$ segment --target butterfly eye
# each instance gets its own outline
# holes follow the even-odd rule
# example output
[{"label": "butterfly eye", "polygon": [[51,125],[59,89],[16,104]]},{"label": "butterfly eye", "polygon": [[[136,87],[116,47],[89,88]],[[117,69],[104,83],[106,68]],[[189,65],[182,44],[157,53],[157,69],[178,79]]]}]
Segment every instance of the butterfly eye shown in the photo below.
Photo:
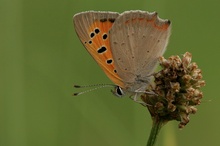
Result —
[{"label": "butterfly eye", "polygon": [[121,87],[117,86],[115,86],[115,89],[111,91],[112,93],[118,97],[122,97],[124,94],[125,96],[125,94]]}]

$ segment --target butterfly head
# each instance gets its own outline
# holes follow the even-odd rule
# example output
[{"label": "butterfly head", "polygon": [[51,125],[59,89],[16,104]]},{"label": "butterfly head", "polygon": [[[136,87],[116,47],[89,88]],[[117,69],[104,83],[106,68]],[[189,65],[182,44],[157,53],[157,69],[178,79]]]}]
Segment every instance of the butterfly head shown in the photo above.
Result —
[{"label": "butterfly head", "polygon": [[114,90],[111,90],[111,91],[115,96],[119,97],[123,97],[125,94],[125,93],[121,87],[119,86],[115,86]]}]

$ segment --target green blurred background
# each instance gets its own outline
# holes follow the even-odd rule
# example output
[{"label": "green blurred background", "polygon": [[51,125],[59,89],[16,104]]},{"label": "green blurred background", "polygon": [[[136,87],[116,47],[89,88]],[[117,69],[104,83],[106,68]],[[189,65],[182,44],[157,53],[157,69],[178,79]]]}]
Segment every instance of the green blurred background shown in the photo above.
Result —
[{"label": "green blurred background", "polygon": [[99,67],[85,50],[77,37],[72,24],[72,16],[76,13],[88,10],[97,10],[122,12],[126,10],[137,9],[152,11],[158,11],[160,18],[169,18],[172,22],[172,35],[165,56],[176,55],[180,55],[188,51],[193,54],[193,61],[197,62],[202,71],[207,84],[203,89],[204,95],[203,101],[196,115],[191,115],[190,122],[182,131],[178,129],[178,122],[174,121],[169,123],[162,129],[157,142],[157,146],[216,146],[220,144],[219,140],[220,120],[219,114],[220,100],[219,89],[220,67],[219,63],[220,47],[220,1],[216,0],[203,1],[199,0],[186,0],[182,1],[172,0],[137,0],[133,1],[123,0],[119,1],[111,0],[64,0],[60,1],[48,0],[0,0],[0,121],[0,146],[86,146],[84,145],[97,146],[101,145],[110,146],[142,146],[146,145],[151,126],[151,119],[147,110],[143,107],[133,102],[127,98],[118,99],[111,94],[108,88],[82,95],[74,98],[71,93],[79,91],[73,88],[73,83],[77,84],[88,85],[96,83],[111,83]]}]

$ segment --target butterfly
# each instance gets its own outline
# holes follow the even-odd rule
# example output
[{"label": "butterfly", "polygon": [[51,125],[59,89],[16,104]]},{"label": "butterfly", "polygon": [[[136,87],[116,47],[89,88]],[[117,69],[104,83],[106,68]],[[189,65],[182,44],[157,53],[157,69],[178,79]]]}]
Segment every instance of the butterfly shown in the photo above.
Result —
[{"label": "butterfly", "polygon": [[145,93],[152,79],[152,75],[157,65],[158,57],[163,55],[164,52],[168,43],[171,29],[171,22],[168,20],[159,19],[156,12],[149,13],[151,12],[136,10],[129,11],[126,11],[120,14],[116,12],[102,11],[88,11],[79,13],[73,16],[73,21],[75,30],[79,38],[86,49],[99,65],[108,77],[115,85],[115,90],[112,92],[119,97],[129,93],[132,95],[136,95],[140,93]]}]

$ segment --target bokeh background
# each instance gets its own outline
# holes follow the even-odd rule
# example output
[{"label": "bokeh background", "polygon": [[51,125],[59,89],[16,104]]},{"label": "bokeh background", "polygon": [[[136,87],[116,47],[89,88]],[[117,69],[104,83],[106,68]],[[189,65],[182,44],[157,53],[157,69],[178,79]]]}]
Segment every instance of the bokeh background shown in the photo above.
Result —
[{"label": "bokeh background", "polygon": [[146,145],[152,123],[148,111],[140,105],[133,102],[127,98],[118,99],[111,94],[109,88],[105,88],[100,90],[88,93],[74,98],[71,94],[80,90],[73,89],[73,84],[89,85],[99,83],[111,83],[99,67],[83,47],[78,38],[74,30],[72,22],[72,16],[78,12],[90,10],[98,10],[122,12],[126,10],[138,9],[150,11],[158,11],[160,18],[169,18],[172,22],[172,35],[166,52],[165,57],[172,55],[180,55],[188,51],[193,54],[193,61],[197,62],[202,71],[207,84],[203,89],[204,97],[202,104],[198,108],[197,114],[190,117],[190,123],[182,130],[178,130],[178,122],[174,121],[167,124],[162,130],[158,138],[157,146],[208,146],[216,146],[220,144],[219,140],[220,120],[219,114],[220,100],[219,86],[220,72],[219,58],[220,52],[220,1],[216,0],[203,1],[199,0],[186,0],[182,1],[172,0],[137,0],[133,1],[123,0],[118,1],[110,0],[64,0],[60,1],[48,0],[0,0],[0,146],[86,146],[84,145],[97,146],[101,145],[110,146],[142,146]]}]

